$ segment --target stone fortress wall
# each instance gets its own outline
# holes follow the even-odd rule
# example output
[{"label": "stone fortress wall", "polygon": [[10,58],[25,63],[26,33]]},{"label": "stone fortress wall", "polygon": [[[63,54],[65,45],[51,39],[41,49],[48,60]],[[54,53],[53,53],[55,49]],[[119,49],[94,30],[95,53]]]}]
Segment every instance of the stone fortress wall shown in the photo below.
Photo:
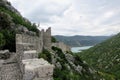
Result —
[{"label": "stone fortress wall", "polygon": [[[22,44],[27,45],[31,44],[31,48],[29,49],[35,49],[39,52],[41,52],[43,48],[49,50],[51,50],[51,43],[52,45],[51,38],[51,28],[48,28],[45,32],[42,28],[41,32],[40,30],[38,35],[36,35],[36,34],[31,32],[30,30],[30,32],[27,30],[23,32],[25,33],[22,33],[16,34],[16,43],[24,43]],[[28,44],[23,44],[25,43],[30,43]]]},{"label": "stone fortress wall", "polygon": [[38,56],[37,56],[39,52],[42,52],[43,48],[49,50],[51,50],[51,46],[59,47],[60,48],[64,51],[69,51],[70,49],[71,48],[62,43],[56,43],[52,44],[51,39],[51,28],[49,28],[45,31],[43,30],[39,31],[39,35],[35,35],[37,34],[31,32],[27,30],[21,33],[17,33],[16,36],[16,53],[12,53],[7,50],[1,51],[0,52],[0,80],[52,80],[54,66],[50,64],[46,61],[43,59],[38,59]]},{"label": "stone fortress wall", "polygon": [[16,43],[30,43],[28,44],[23,44],[27,46],[27,45],[31,44],[31,46],[30,50],[36,49],[38,53],[39,52],[42,52],[43,48],[49,50],[51,50],[51,47],[54,46],[60,48],[65,52],[66,51],[70,51],[71,49],[71,47],[67,45],[62,42],[58,42],[54,43],[51,42],[51,28],[48,28],[45,32],[43,29],[39,32],[39,36],[36,35],[36,34],[29,32],[22,33],[18,34],[16,34]]},{"label": "stone fortress wall", "polygon": [[22,69],[20,70],[24,70],[23,79],[24,80],[35,80],[33,79],[38,80],[52,80],[53,70],[54,66],[50,64],[46,61],[43,59],[38,59],[38,53],[42,52],[43,48],[49,50],[50,50],[51,46],[51,28],[49,28],[45,31],[43,30],[39,31],[39,34],[37,35],[33,33],[28,31],[29,30],[25,30],[24,33],[16,34],[16,49],[17,53],[21,54],[22,62],[24,65],[24,69]]},{"label": "stone fortress wall", "polygon": [[62,42],[55,42],[57,43],[52,43],[52,46],[58,47],[58,48],[62,49],[63,52],[70,51],[71,51],[71,47],[67,45]]}]

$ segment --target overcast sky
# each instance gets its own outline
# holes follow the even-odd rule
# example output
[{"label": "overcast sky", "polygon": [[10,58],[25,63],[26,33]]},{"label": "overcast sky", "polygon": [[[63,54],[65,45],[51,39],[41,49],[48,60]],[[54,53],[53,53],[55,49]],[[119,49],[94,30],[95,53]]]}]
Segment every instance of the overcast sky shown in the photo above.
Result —
[{"label": "overcast sky", "polygon": [[40,28],[45,28],[45,29],[50,26],[51,28],[52,26],[52,34],[55,35],[68,35],[66,36],[75,35],[111,35],[120,32],[120,0],[9,0],[16,9],[25,17],[31,21],[36,23],[40,23]]}]

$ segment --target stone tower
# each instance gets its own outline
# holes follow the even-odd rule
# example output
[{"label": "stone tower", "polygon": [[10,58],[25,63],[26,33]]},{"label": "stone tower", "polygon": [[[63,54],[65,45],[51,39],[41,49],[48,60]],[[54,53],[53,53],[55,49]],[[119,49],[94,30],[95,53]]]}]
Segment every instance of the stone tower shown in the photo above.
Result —
[{"label": "stone tower", "polygon": [[51,27],[50,27],[44,32],[43,39],[44,49],[51,50],[51,43],[52,45],[51,40]]},{"label": "stone tower", "polygon": [[44,31],[43,28],[40,32],[39,30],[39,35],[38,39],[39,37],[38,41],[37,46],[38,44],[38,48],[37,52],[42,52],[43,48],[43,37]]}]

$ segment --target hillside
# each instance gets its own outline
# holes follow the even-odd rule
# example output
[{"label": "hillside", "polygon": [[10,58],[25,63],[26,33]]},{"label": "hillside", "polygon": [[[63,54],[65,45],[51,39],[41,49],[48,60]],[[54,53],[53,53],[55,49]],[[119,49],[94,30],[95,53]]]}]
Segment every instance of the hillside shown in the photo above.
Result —
[{"label": "hillside", "polygon": [[63,36],[58,35],[54,36],[57,40],[63,42],[72,47],[86,46],[91,46],[99,43],[109,38],[109,36],[79,36],[81,35],[73,36]]},{"label": "hillside", "polygon": [[30,21],[23,17],[22,16],[11,4],[11,3],[6,0],[1,0],[0,3],[0,49],[8,49],[13,52],[15,51],[15,34],[21,31],[24,31],[29,30],[37,33],[38,30],[36,25],[30,22]]},{"label": "hillside", "polygon": [[53,75],[54,80],[98,80],[103,79],[103,76],[102,76],[95,72],[97,71],[95,70],[87,64],[81,60],[81,58],[74,54],[70,52],[64,53],[64,51],[63,53],[61,49],[56,47],[52,47],[53,53],[52,53],[47,50],[43,50],[42,55],[40,52],[39,57],[39,58],[43,58],[49,62],[50,63],[54,64],[55,67]]},{"label": "hillside", "polygon": [[103,74],[104,76],[107,75],[108,77],[112,77],[114,79],[108,79],[111,80],[120,80],[120,33],[118,34],[115,36],[114,36],[111,38],[93,47],[87,50],[82,52],[83,53],[79,53],[79,56],[88,63],[96,69],[100,71],[99,73]]}]

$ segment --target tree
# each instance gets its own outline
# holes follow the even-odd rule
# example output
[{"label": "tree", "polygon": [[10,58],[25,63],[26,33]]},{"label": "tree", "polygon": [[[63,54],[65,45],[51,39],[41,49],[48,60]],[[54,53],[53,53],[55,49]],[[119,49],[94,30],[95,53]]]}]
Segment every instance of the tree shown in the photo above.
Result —
[{"label": "tree", "polygon": [[12,20],[12,18],[7,14],[3,12],[0,12],[0,30],[5,29],[6,29],[10,28]]},{"label": "tree", "polygon": [[0,33],[0,49],[2,49],[5,44],[5,42],[4,37],[2,33]]}]

